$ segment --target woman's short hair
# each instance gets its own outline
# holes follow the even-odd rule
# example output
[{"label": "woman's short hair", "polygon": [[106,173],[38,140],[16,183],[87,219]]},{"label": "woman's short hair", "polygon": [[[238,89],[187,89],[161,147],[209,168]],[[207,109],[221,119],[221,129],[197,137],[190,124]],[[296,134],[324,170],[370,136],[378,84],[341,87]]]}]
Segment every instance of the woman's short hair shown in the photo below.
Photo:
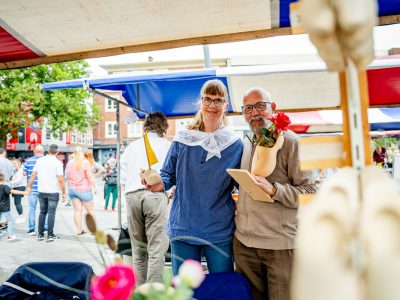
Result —
[{"label": "woman's short hair", "polygon": [[166,116],[162,113],[160,112],[156,112],[154,113],[150,113],[146,118],[143,127],[144,131],[153,132],[157,133],[159,137],[163,137],[165,135],[169,125],[168,124],[168,120]]}]

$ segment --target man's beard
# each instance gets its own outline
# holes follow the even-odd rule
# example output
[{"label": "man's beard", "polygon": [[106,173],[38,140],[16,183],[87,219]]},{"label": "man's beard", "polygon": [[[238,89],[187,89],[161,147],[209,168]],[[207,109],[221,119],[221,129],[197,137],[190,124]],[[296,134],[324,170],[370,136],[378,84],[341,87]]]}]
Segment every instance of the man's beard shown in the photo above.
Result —
[{"label": "man's beard", "polygon": [[[253,133],[257,135],[261,135],[261,129],[262,127],[266,127],[267,123],[267,119],[262,117],[263,116],[255,116],[250,119],[248,123],[250,128]],[[258,121],[261,120],[263,121],[263,125],[258,128],[255,128],[252,123],[252,121]]]}]

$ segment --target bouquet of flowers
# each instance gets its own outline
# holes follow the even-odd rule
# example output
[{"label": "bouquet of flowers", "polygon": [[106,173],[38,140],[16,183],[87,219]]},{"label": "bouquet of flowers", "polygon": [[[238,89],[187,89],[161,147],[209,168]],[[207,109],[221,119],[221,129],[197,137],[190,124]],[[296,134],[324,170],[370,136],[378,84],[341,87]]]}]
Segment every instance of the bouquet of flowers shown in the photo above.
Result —
[{"label": "bouquet of flowers", "polygon": [[288,116],[282,112],[278,112],[271,116],[268,121],[269,121],[268,126],[261,128],[262,135],[254,141],[257,145],[269,148],[273,147],[277,141],[282,132],[286,131],[291,122]]},{"label": "bouquet of flowers", "polygon": [[282,148],[284,140],[283,134],[287,129],[291,122],[288,116],[281,112],[278,112],[269,118],[267,127],[261,128],[261,135],[255,139],[256,148],[254,154],[252,161],[251,168],[251,173],[256,176],[266,177],[270,175],[274,170],[276,166],[276,157],[278,150]]},{"label": "bouquet of flowers", "polygon": [[123,264],[120,258],[109,259],[107,253],[110,250],[117,252],[117,246],[114,240],[110,235],[106,235],[101,231],[97,229],[96,224],[92,216],[87,213],[86,221],[89,231],[95,235],[97,245],[104,264],[107,265],[104,274],[92,278],[90,286],[90,300],[187,300],[192,299],[193,289],[199,287],[205,277],[203,269],[199,262],[192,260],[187,260],[182,264],[176,277],[172,276],[171,270],[165,270],[163,275],[164,283],[146,283],[136,287],[136,278],[134,270],[130,265]]}]

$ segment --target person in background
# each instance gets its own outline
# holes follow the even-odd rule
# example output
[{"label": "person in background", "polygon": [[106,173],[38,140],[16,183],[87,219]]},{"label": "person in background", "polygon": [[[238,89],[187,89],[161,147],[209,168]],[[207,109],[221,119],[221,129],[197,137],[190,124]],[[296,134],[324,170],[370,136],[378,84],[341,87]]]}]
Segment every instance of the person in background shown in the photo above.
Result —
[{"label": "person in background", "polygon": [[[32,187],[28,196],[29,211],[28,220],[28,230],[27,235],[36,235],[35,229],[36,219],[36,209],[38,201],[38,182],[39,176],[36,176],[33,183]],[[33,169],[38,159],[44,156],[44,149],[42,145],[37,145],[34,149],[34,156],[27,159],[24,165],[23,170],[23,175],[28,177],[27,178],[28,183],[32,176]],[[47,224],[48,220],[46,217],[45,224],[45,230],[47,230]]]},{"label": "person in background", "polygon": [[100,164],[95,161],[92,152],[88,151],[84,153],[84,157],[88,160],[90,164],[91,170],[92,175],[96,178],[96,177],[101,175],[105,170]]},{"label": "person in background", "polygon": [[87,213],[95,217],[94,208],[94,204],[92,190],[96,195],[97,191],[96,184],[91,169],[90,162],[85,158],[81,147],[76,147],[74,159],[70,160],[67,164],[66,169],[66,174],[68,182],[68,191],[69,197],[72,201],[74,210],[74,220],[77,231],[77,235],[81,235],[86,232],[82,229],[82,215],[83,207],[85,207]]},{"label": "person in background", "polygon": [[379,146],[374,150],[373,155],[373,159],[376,164],[381,164],[385,163],[385,159],[387,158],[387,152],[385,148],[381,146]]},{"label": "person in background", "polygon": [[[19,158],[15,158],[14,160],[13,158],[13,165],[16,170],[15,174],[12,177],[10,184],[13,189],[20,191],[25,191],[27,184],[27,178],[28,177],[24,176],[21,160]],[[15,223],[21,223],[25,222],[25,219],[23,215],[23,208],[21,204],[21,201],[23,197],[23,195],[19,194],[13,194],[14,202],[18,215],[17,220],[16,218]]]},{"label": "person in background", "polygon": [[12,177],[14,168],[10,160],[6,158],[7,154],[7,153],[5,149],[4,148],[0,148],[0,173],[1,171],[4,177],[4,181],[7,185],[8,184]]},{"label": "person in background", "polygon": [[232,238],[235,227],[234,223],[235,205],[232,195],[234,181],[225,170],[231,168],[239,168],[242,151],[242,141],[231,131],[224,127],[223,120],[228,107],[228,94],[226,86],[219,80],[209,80],[203,86],[200,92],[199,110],[187,129],[177,133],[172,144],[160,173],[162,183],[151,186],[145,185],[151,192],[159,192],[167,190],[176,185],[175,193],[170,212],[168,231],[171,243],[173,273],[176,275],[180,266],[185,259],[191,259],[200,261],[203,253],[207,261],[209,273],[226,272],[233,272]]},{"label": "person in background", "polygon": [[[148,169],[144,137],[134,141],[127,146],[121,158],[121,184],[124,189],[128,208],[127,211],[128,227],[133,253],[133,264],[137,274],[137,283],[138,285],[148,282],[163,282],[162,278],[165,260],[165,253],[168,249],[169,242],[166,231],[167,213],[167,197],[165,193],[153,193],[144,189],[139,175],[142,169]],[[147,116],[143,126],[143,131],[148,133],[148,139],[158,161],[158,163],[152,165],[152,169],[159,171],[164,161],[171,144],[164,137],[168,128],[168,121],[164,114],[157,112],[152,113]]]},{"label": "person in background", "polygon": [[38,159],[33,170],[32,175],[27,188],[27,192],[30,192],[35,180],[36,176],[39,176],[38,187],[40,207],[39,226],[38,230],[39,232],[37,237],[38,241],[44,241],[45,219],[48,214],[48,232],[46,242],[52,242],[59,238],[53,232],[55,221],[56,211],[60,196],[59,193],[60,187],[62,192],[62,201],[66,202],[66,197],[63,173],[63,166],[60,160],[57,159],[58,149],[58,145],[52,143],[49,147],[49,152],[47,156]]},{"label": "person in background", "polygon": [[112,211],[115,211],[116,202],[118,195],[117,171],[116,164],[115,164],[113,168],[108,161],[105,166],[105,201],[104,211],[108,211],[108,206],[110,197],[112,194]]},{"label": "person in background", "polygon": [[[6,184],[4,175],[0,171],[0,220],[3,215],[6,218],[7,222],[7,240],[9,241],[13,241],[18,239],[14,232],[13,228],[14,222],[11,212],[10,197],[10,193],[12,193],[22,195],[24,192],[16,190],[12,190],[8,184]],[[0,231],[0,236],[3,235],[2,231],[1,233]]]}]

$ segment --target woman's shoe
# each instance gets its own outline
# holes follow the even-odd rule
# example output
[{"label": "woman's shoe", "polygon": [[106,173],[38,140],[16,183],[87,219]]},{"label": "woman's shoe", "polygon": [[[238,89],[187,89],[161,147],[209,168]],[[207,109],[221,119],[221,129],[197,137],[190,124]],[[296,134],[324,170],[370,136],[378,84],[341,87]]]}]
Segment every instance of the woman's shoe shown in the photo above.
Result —
[{"label": "woman's shoe", "polygon": [[352,263],[352,251],[354,228],[354,215],[359,201],[358,180],[357,171],[351,168],[343,168],[331,177],[324,181],[315,197],[305,210],[299,224],[299,230],[293,270],[292,293],[292,300],[336,300],[340,299],[353,300],[360,299],[359,279],[358,274]]},{"label": "woman's shoe", "polygon": [[360,226],[360,234],[365,246],[366,296],[368,300],[396,300],[400,299],[400,285],[398,281],[400,277],[400,196],[393,181],[381,168],[374,166],[370,166],[365,169],[362,174],[362,183],[363,205]]},{"label": "woman's shoe", "polygon": [[83,230],[79,233],[76,234],[78,235],[82,235],[86,233],[87,232]]}]

